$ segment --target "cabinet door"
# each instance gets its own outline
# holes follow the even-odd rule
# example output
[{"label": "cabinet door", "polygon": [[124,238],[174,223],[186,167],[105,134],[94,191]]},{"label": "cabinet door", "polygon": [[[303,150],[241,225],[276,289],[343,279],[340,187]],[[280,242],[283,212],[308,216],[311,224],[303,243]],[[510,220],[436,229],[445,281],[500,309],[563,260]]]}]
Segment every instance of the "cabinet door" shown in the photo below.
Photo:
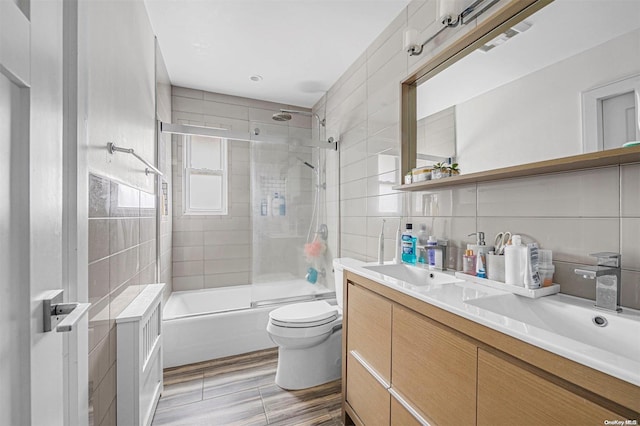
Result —
[{"label": "cabinet door", "polygon": [[392,376],[393,387],[414,407],[426,416],[428,421],[438,424],[474,425],[476,421],[476,398],[477,346],[454,334],[442,326],[412,311],[396,306],[393,311]]},{"label": "cabinet door", "polygon": [[350,353],[347,357],[347,376],[346,399],[364,425],[369,426],[388,426],[390,419],[390,402],[391,396],[386,387],[376,380],[358,360]]},{"label": "cabinet door", "polygon": [[518,366],[480,349],[478,355],[478,425],[495,426],[502,425],[542,424],[605,425],[605,420],[620,420],[621,416],[591,402]]},{"label": "cabinet door", "polygon": [[391,319],[392,305],[390,301],[370,291],[349,282],[347,297],[348,326],[347,331],[347,354],[354,350],[385,382],[390,383],[391,350]]},{"label": "cabinet door", "polygon": [[407,410],[394,398],[392,396],[391,401],[391,426],[421,426],[421,423]]}]

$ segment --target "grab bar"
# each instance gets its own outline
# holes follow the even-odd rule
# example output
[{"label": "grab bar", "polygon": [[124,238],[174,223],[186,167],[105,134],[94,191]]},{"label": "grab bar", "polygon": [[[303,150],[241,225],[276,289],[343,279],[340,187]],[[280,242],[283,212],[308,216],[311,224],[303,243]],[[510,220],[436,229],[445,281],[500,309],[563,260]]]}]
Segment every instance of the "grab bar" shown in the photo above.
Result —
[{"label": "grab bar", "polygon": [[130,148],[122,148],[118,147],[112,142],[107,142],[107,148],[110,154],[112,154],[117,151],[118,152],[128,153],[132,155],[147,166],[145,170],[145,174],[147,175],[151,172],[159,176],[164,176],[162,172],[152,165],[147,161],[135,153],[134,149]]}]

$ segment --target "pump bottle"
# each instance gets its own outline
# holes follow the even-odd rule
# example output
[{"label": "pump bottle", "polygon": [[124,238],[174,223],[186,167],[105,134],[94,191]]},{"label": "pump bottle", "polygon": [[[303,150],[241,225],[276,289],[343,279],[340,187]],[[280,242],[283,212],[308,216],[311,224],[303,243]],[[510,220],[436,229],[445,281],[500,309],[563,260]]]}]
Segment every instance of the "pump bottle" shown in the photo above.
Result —
[{"label": "pump bottle", "polygon": [[512,235],[511,244],[506,246],[504,250],[505,260],[505,283],[522,287],[524,287],[524,265],[527,253],[527,247],[522,244],[521,235]]}]

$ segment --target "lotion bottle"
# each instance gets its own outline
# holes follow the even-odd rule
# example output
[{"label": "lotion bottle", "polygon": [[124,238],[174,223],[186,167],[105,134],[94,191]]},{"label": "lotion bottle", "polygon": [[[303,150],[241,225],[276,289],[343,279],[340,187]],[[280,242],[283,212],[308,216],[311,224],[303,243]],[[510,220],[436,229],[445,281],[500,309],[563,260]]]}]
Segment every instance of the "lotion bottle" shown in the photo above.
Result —
[{"label": "lotion bottle", "polygon": [[463,258],[463,273],[471,275],[475,275],[476,271],[476,255],[473,254],[473,250],[467,249]]},{"label": "lotion bottle", "polygon": [[527,253],[527,247],[522,244],[521,235],[512,235],[511,244],[506,246],[504,251],[505,259],[505,283],[522,287],[524,287],[524,265]]},{"label": "lotion bottle", "polygon": [[431,247],[437,246],[437,239],[433,236],[429,236],[426,244],[427,250],[428,265],[431,266],[435,266],[436,264],[436,252],[437,251],[432,248],[428,248]]}]

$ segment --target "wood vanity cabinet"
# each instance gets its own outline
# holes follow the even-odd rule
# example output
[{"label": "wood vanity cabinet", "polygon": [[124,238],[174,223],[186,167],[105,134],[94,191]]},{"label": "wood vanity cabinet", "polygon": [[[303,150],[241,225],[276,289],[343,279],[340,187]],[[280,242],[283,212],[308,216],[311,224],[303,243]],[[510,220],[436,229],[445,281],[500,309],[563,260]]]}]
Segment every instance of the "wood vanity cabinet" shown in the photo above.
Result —
[{"label": "wood vanity cabinet", "polygon": [[391,401],[391,425],[404,426],[421,426],[421,424],[409,411],[405,409],[403,405],[394,398],[392,396]]},{"label": "wood vanity cabinet", "polygon": [[390,420],[390,395],[387,389],[390,382],[391,372],[391,328],[392,302],[370,291],[350,283],[346,287],[348,301],[346,317],[350,318],[348,334],[346,341],[346,368],[347,374],[346,381],[346,401],[353,408],[364,424],[369,425],[388,425]]},{"label": "wood vanity cabinet", "polygon": [[392,387],[414,408],[423,413],[430,423],[441,424],[473,425],[476,419],[476,383],[477,347],[473,344],[437,323],[408,309],[395,305],[393,310],[392,339]]},{"label": "wood vanity cabinet", "polygon": [[557,424],[580,425],[602,425],[607,420],[640,420],[640,388],[468,320],[346,270],[345,276],[343,335],[343,419],[345,424],[410,426],[425,423],[433,425],[472,425],[487,426]]},{"label": "wood vanity cabinet", "polygon": [[523,425],[531,423],[533,418],[537,424],[591,425],[603,425],[605,420],[621,420],[621,416],[594,403],[516,365],[512,362],[480,349],[478,353],[478,426]]}]

